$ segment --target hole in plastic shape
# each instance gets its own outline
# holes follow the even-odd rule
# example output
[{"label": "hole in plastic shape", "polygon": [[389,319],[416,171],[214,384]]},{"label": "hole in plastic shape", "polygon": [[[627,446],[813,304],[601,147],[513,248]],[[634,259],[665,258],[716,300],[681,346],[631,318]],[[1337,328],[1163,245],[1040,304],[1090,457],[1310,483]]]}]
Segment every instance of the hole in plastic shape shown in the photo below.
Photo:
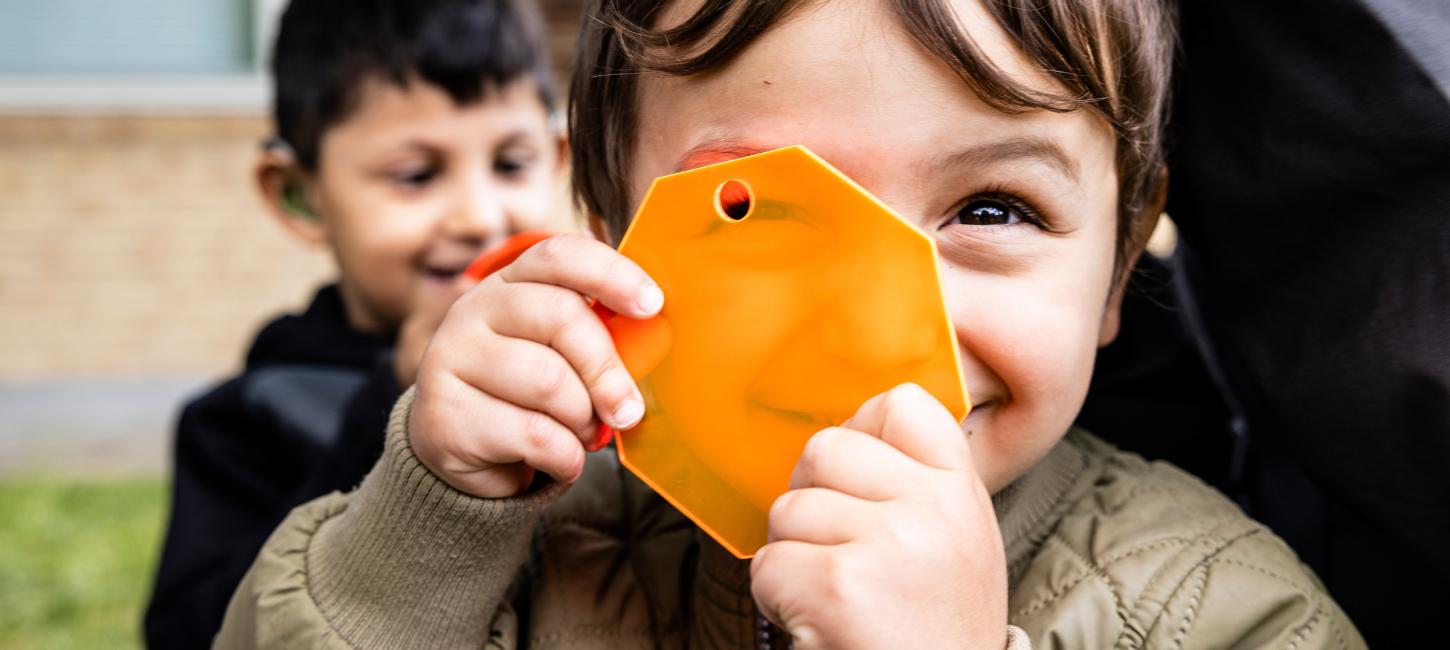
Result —
[{"label": "hole in plastic shape", "polygon": [[747,184],[738,180],[728,180],[720,185],[717,189],[715,195],[716,208],[720,215],[727,219],[734,221],[741,221],[749,215],[753,207],[753,193]]}]

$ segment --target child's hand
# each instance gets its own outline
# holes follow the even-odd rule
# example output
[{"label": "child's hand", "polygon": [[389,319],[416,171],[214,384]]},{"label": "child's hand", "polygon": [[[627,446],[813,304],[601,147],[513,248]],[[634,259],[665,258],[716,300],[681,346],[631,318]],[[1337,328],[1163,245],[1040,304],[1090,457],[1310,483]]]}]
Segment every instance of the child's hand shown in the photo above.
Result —
[{"label": "child's hand", "polygon": [[845,425],[821,431],[810,439],[792,476],[791,490],[773,504],[769,517],[769,543],[756,554],[751,565],[753,595],[766,616],[793,636],[796,648],[913,647],[1003,648],[1007,639],[1005,556],[990,497],[976,472],[967,439],[951,414],[923,389],[909,383],[870,399]]},{"label": "child's hand", "polygon": [[600,420],[619,430],[635,425],[645,410],[638,388],[618,357],[608,331],[588,305],[587,295],[620,314],[636,318],[649,318],[661,309],[664,294],[640,267],[603,243],[574,236],[560,235],[534,246],[509,266],[492,275],[453,304],[423,356],[409,426],[410,443],[421,462],[454,488],[480,497],[497,498],[517,495],[528,487],[536,469],[566,484],[575,481],[582,470],[586,444],[593,444]]},{"label": "child's hand", "polygon": [[452,304],[469,290],[477,282],[460,274],[442,291],[427,292],[399,327],[398,338],[394,351],[393,366],[394,374],[399,386],[405,389],[415,383],[420,362],[425,350]]}]

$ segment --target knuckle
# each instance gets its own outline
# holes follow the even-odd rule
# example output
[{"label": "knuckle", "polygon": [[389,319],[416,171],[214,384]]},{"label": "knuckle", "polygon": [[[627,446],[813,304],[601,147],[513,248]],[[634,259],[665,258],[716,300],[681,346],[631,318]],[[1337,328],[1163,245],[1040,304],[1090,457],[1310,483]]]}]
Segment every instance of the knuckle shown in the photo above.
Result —
[{"label": "knuckle", "polygon": [[606,256],[603,272],[604,277],[609,278],[621,277],[621,273],[625,272],[625,265],[623,261],[625,258],[621,255],[616,254]]},{"label": "knuckle", "polygon": [[792,490],[784,493],[773,502],[768,513],[768,521],[773,529],[778,523],[784,523],[792,520],[799,506],[801,495],[800,490]]},{"label": "knuckle", "polygon": [[525,317],[529,316],[537,301],[537,297],[530,284],[517,283],[498,288],[495,292],[481,296],[480,301],[488,301],[480,306],[485,315],[484,320],[491,325],[496,325],[507,319]]},{"label": "knuckle", "polygon": [[791,567],[779,561],[771,561],[757,571],[751,582],[752,596],[768,610],[783,618],[795,618],[800,610],[797,604],[801,587],[798,581],[791,578]]},{"label": "knuckle", "polygon": [[890,517],[882,527],[882,531],[887,541],[892,547],[905,553],[921,547],[921,528],[903,521],[898,517]]},{"label": "knuckle", "polygon": [[[581,378],[597,389],[602,387],[596,385],[605,377],[613,365],[607,355],[589,348],[586,358],[579,361],[579,367]],[[570,334],[580,340],[584,340],[583,332]]]},{"label": "knuckle", "polygon": [[605,365],[606,369],[601,371],[596,375],[597,379],[593,385],[593,389],[603,403],[610,404],[620,404],[634,396],[633,381],[622,369],[618,372],[613,371],[615,364],[610,363]]},{"label": "knuckle", "polygon": [[961,520],[971,510],[963,505],[963,496],[974,496],[971,487],[966,487],[959,492],[955,492],[947,489],[934,490],[927,493],[924,506],[929,516],[944,521],[953,522]]},{"label": "knuckle", "polygon": [[766,550],[771,546],[768,544],[757,551],[750,561],[749,568],[752,581],[752,591],[755,591],[763,586],[762,572],[767,571],[767,557]]},{"label": "knuckle", "polygon": [[578,319],[570,318],[582,303],[582,297],[577,293],[568,289],[557,287],[550,287],[540,299],[540,312],[543,317],[555,324],[555,331],[564,332],[572,325],[576,323]]},{"label": "knuckle", "polygon": [[518,293],[518,286],[507,279],[504,273],[497,273],[486,278],[473,288],[467,292],[449,307],[449,314],[465,309],[476,313],[487,314],[496,309],[498,305],[506,303],[508,299]]},{"label": "knuckle", "polygon": [[[943,550],[960,546],[953,535],[949,535],[944,531],[959,530],[956,523],[961,516],[952,511],[930,512],[923,517],[918,511],[900,512],[886,522],[887,537],[892,545],[912,557],[929,557],[940,556]],[[932,525],[923,525],[929,521]]]},{"label": "knuckle", "polygon": [[828,428],[819,431],[812,435],[807,441],[801,453],[801,459],[802,465],[810,462],[823,453],[823,449],[827,443],[826,439],[830,436],[832,429]]},{"label": "knuckle", "polygon": [[911,396],[910,392],[904,388],[906,385],[901,386],[888,392],[882,402],[881,407],[883,415],[890,416],[898,412],[909,412]]},{"label": "knuckle", "polygon": [[567,251],[570,237],[561,235],[546,239],[531,247],[526,253],[539,263],[546,266],[556,264],[567,257]]},{"label": "knuckle", "polygon": [[520,434],[524,445],[529,449],[539,452],[548,452],[556,443],[555,429],[551,420],[548,416],[535,412],[529,412],[523,417]]},{"label": "knuckle", "polygon": [[849,598],[853,583],[850,561],[847,555],[839,553],[831,553],[826,556],[825,560],[821,563],[820,585],[823,602],[838,604],[850,602]]},{"label": "knuckle", "polygon": [[569,291],[552,292],[544,307],[544,316],[551,324],[552,335],[551,345],[556,348],[578,348],[588,337],[589,327],[593,324],[578,312],[585,307],[581,296]]},{"label": "knuckle", "polygon": [[555,406],[566,399],[568,395],[573,372],[566,364],[555,361],[545,362],[540,365],[540,376],[535,388],[535,398],[539,403],[549,406]]},{"label": "knuckle", "polygon": [[830,427],[817,432],[809,438],[802,453],[801,460],[809,468],[818,468],[829,458],[837,453],[842,441],[843,430],[835,427]]},{"label": "knuckle", "polygon": [[777,609],[782,596],[783,582],[779,577],[778,564],[774,559],[762,559],[752,564],[751,569],[750,591],[753,598],[768,609]]}]

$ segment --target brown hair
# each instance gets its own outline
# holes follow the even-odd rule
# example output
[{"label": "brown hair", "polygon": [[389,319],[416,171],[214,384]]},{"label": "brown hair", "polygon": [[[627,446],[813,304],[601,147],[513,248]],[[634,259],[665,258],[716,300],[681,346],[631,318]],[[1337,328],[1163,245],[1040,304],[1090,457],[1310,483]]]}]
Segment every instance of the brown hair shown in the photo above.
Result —
[{"label": "brown hair", "polygon": [[[1168,0],[983,0],[985,7],[1034,64],[1046,71],[1066,90],[1062,94],[1041,92],[1014,81],[990,62],[973,41],[960,30],[946,0],[889,0],[904,29],[929,51],[947,63],[984,102],[1006,113],[1037,109],[1064,113],[1086,107],[1107,121],[1115,133],[1119,191],[1118,258],[1140,242],[1130,241],[1141,211],[1153,193],[1163,160],[1163,135],[1174,41],[1173,12]],[[573,185],[576,197],[587,210],[603,218],[613,236],[620,236],[629,222],[629,166],[636,128],[638,72],[649,70],[678,75],[696,74],[722,66],[804,0],[703,0],[701,8],[681,23],[663,30],[650,27],[667,2],[659,0],[592,0],[586,12],[570,94]]]}]

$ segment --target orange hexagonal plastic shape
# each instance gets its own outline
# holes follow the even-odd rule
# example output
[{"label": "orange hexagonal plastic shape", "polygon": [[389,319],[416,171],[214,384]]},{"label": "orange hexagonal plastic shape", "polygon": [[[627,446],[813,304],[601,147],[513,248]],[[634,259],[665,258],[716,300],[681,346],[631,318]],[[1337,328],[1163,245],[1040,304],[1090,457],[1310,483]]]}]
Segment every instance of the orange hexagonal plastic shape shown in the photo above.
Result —
[{"label": "orange hexagonal plastic shape", "polygon": [[904,382],[917,382],[961,420],[970,408],[957,357],[955,339],[942,294],[934,242],[855,183],[804,147],[793,146],[663,177],[653,182],[619,248],[658,281],[667,299],[660,315],[643,321],[604,314],[623,361],[638,382],[646,402],[646,414],[638,426],[617,435],[620,461],[736,556],[749,557],[766,542],[768,507],[788,489],[790,476],[808,438],[821,429],[840,424],[869,398]]}]

